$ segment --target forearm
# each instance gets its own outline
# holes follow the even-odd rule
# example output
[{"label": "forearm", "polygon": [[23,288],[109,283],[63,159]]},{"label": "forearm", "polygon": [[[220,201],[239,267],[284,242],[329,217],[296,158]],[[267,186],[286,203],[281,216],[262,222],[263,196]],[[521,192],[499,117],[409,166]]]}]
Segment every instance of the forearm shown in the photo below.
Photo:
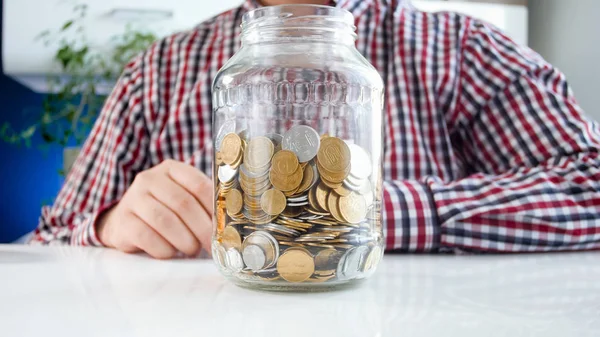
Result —
[{"label": "forearm", "polygon": [[500,175],[477,174],[452,182],[444,182],[437,178],[429,177],[420,181],[409,180],[386,182],[384,190],[384,220],[386,231],[386,249],[417,252],[430,252],[442,249],[465,249],[471,251],[518,252],[587,250],[600,248],[600,158],[595,152],[566,158],[554,159],[533,168],[518,168]]}]

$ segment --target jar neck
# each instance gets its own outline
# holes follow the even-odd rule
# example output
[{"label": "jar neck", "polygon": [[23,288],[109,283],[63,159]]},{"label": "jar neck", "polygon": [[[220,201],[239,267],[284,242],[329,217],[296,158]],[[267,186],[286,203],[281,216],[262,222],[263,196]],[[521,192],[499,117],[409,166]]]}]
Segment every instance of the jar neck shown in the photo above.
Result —
[{"label": "jar neck", "polygon": [[280,5],[260,8],[249,12],[244,15],[242,25],[242,45],[247,45],[265,43],[280,43],[291,42],[295,43],[310,42],[320,42],[353,45],[356,39],[354,19],[351,13],[342,9],[328,6],[308,5]]}]

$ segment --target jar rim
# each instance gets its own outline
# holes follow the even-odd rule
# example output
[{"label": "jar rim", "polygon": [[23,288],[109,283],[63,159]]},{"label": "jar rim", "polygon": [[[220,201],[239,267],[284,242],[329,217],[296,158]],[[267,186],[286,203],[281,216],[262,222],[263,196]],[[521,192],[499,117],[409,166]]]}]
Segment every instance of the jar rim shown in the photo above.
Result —
[{"label": "jar rim", "polygon": [[[353,14],[345,9],[336,7],[323,5],[297,4],[286,4],[286,5],[267,6],[258,8],[250,11],[243,15],[241,27],[243,40],[253,40],[258,36],[266,36],[276,31],[282,31],[293,32],[299,36],[301,31],[305,32],[313,38],[318,37],[317,40],[330,38],[334,34],[337,39],[346,40],[356,40],[354,20]],[[262,31],[262,34],[257,34],[257,31]],[[319,30],[324,34],[318,34]],[[339,37],[343,35],[347,37]],[[287,37],[289,40],[289,33]]]},{"label": "jar rim", "polygon": [[[354,25],[354,18],[351,12],[345,9],[323,5],[299,4],[285,4],[283,5],[265,6],[254,9],[244,14],[242,18],[242,28],[250,25],[258,20],[280,20],[278,21],[289,20],[290,18],[313,17],[320,17],[332,19],[336,19],[349,25]],[[305,12],[300,15],[300,12]]]}]

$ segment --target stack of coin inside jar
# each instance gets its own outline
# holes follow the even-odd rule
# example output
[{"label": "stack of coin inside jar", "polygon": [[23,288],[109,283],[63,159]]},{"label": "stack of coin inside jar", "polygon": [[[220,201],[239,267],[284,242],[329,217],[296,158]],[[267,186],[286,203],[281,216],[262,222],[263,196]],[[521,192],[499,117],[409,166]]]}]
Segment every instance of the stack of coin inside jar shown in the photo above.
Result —
[{"label": "stack of coin inside jar", "polygon": [[379,185],[373,181],[373,164],[367,151],[353,142],[322,134],[307,125],[294,126],[281,135],[271,134],[248,137],[245,131],[236,134],[234,125],[225,123],[216,137],[215,165],[218,182],[216,193],[216,242],[213,246],[213,256],[224,270],[239,277],[246,277],[272,282],[296,283],[305,282],[336,282],[363,277],[374,270],[383,253],[381,243]]}]

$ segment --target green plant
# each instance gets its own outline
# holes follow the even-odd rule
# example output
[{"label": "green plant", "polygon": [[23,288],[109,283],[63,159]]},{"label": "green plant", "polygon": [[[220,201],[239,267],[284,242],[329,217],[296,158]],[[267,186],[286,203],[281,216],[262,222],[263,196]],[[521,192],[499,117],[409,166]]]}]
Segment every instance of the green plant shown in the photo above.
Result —
[{"label": "green plant", "polygon": [[87,4],[74,4],[72,19],[68,20],[55,32],[48,30],[41,33],[37,38],[47,47],[57,47],[54,60],[59,68],[58,74],[48,76],[47,81],[50,93],[44,95],[44,99],[31,124],[18,131],[8,123],[3,123],[0,127],[0,139],[12,144],[31,146],[31,139],[39,133],[46,145],[57,144],[64,147],[74,141],[78,146],[85,140],[106,98],[98,93],[99,86],[114,82],[118,78],[124,67],[135,55],[149,47],[157,39],[154,34],[137,30],[128,25],[123,33],[112,38],[110,52],[95,52],[87,39],[85,28]]}]

